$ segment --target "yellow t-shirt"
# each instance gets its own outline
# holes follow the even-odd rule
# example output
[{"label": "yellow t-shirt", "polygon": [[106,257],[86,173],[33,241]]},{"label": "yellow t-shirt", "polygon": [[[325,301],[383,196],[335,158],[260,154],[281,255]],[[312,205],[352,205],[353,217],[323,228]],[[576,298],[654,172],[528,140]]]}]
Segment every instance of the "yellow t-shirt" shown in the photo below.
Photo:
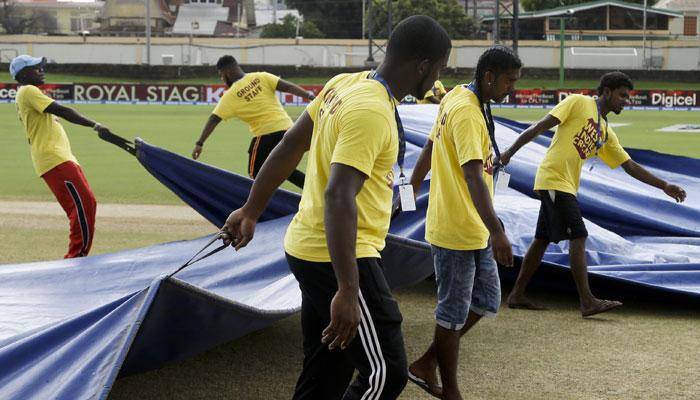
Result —
[{"label": "yellow t-shirt", "polygon": [[447,92],[443,84],[439,80],[434,83],[432,88],[425,93],[423,99],[417,101],[418,104],[432,104],[428,98],[435,96],[442,95],[444,96]]},{"label": "yellow t-shirt", "polygon": [[[556,190],[576,195],[578,191],[581,171],[586,159],[596,156],[596,143],[598,139],[598,113],[595,100],[591,97],[578,94],[574,94],[569,96],[552,109],[549,114],[558,119],[560,123],[545,156],[536,173],[534,190]],[[600,127],[602,146],[597,152],[597,156],[613,170],[631,158],[620,144],[615,133],[602,116],[600,120],[602,126]]]},{"label": "yellow t-shirt", "polygon": [[24,85],[19,88],[16,97],[16,106],[19,118],[23,126],[25,134],[31,147],[31,156],[36,173],[41,176],[56,166],[67,161],[78,162],[72,153],[70,144],[64,129],[60,123],[58,117],[44,111],[54,100],[44,94],[38,87],[31,85]]},{"label": "yellow t-shirt", "polygon": [[224,120],[228,120],[234,117],[239,118],[248,125],[253,136],[261,136],[280,131],[285,131],[291,127],[293,122],[282,106],[276,94],[276,88],[280,78],[267,72],[248,73],[242,78],[234,83],[224,94],[213,111],[215,115]]},{"label": "yellow t-shirt", "polygon": [[467,186],[462,167],[466,163],[473,160],[483,161],[483,178],[487,185],[491,196],[493,196],[493,154],[487,126],[476,95],[469,89],[461,85],[456,87],[444,97],[440,105],[438,116],[430,135],[433,145],[431,161],[431,181],[426,222],[426,240],[431,244],[454,250],[474,250],[486,248],[489,234],[474,205]]},{"label": "yellow t-shirt", "polygon": [[396,102],[391,101],[385,88],[381,83],[368,79],[339,90],[332,96],[327,97],[320,107],[314,128],[307,165],[306,179],[298,212],[288,228],[285,238],[285,250],[294,257],[313,262],[331,262],[327,244],[324,225],[325,193],[332,163],[340,163],[357,169],[368,177],[356,197],[357,215],[356,258],[379,257],[379,252],[385,247],[385,238],[389,227],[393,190],[393,167],[398,155],[398,138],[394,107]]},{"label": "yellow t-shirt", "polygon": [[307,105],[306,110],[312,120],[316,123],[318,111],[321,105],[329,95],[331,95],[342,89],[353,85],[367,78],[372,71],[361,71],[363,72],[351,73],[344,73],[337,75],[329,80],[313,101]]}]

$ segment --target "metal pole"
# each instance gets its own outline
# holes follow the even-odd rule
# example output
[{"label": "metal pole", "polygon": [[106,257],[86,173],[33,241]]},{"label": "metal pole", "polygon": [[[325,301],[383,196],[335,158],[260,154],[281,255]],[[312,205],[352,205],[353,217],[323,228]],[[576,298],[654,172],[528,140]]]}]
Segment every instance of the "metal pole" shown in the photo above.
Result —
[{"label": "metal pole", "polygon": [[[239,36],[240,38],[241,13],[242,15],[242,3],[238,3],[237,12],[238,19],[236,29],[236,35],[237,39]],[[298,36],[298,23],[297,26],[297,35],[295,36]]]},{"label": "metal pole", "polygon": [[273,4],[273,24],[277,24],[277,0],[272,0]]},{"label": "metal pole", "polygon": [[372,47],[373,36],[372,32],[373,28],[372,22],[372,6],[373,0],[369,0],[367,4],[368,4],[367,26],[368,30],[367,34],[368,38],[368,57],[366,62],[371,63],[375,62],[374,61]]},{"label": "metal pole", "polygon": [[512,45],[514,53],[518,54],[519,29],[519,0],[513,0],[513,6],[512,35],[513,35],[512,39],[513,45]]},{"label": "metal pole", "polygon": [[646,49],[646,42],[647,20],[647,0],[644,0],[643,19],[643,68],[646,68],[645,69],[649,67],[649,63],[647,62]]},{"label": "metal pole", "polygon": [[146,22],[145,26],[146,44],[146,60],[147,65],[151,65],[151,13],[150,0],[145,0],[146,10]]},{"label": "metal pole", "polygon": [[393,24],[392,23],[392,0],[387,0],[387,28],[387,38],[391,36],[392,28]]},{"label": "metal pole", "polygon": [[560,54],[559,77],[559,88],[562,89],[564,85],[564,48],[565,38],[564,34],[565,30],[565,17],[559,18],[560,24]]},{"label": "metal pole", "polygon": [[362,37],[363,41],[365,39],[366,25],[366,0],[362,0]]},{"label": "metal pole", "polygon": [[500,0],[496,0],[495,5],[495,12],[494,27],[493,38],[494,44],[498,44],[500,40]]}]

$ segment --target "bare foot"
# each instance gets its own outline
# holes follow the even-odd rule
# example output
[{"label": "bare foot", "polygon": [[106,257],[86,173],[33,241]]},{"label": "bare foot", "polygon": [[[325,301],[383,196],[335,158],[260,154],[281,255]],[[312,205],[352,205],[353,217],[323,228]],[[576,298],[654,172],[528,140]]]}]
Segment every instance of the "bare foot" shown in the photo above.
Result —
[{"label": "bare foot", "polygon": [[456,389],[452,391],[445,391],[445,392],[442,398],[444,400],[463,400],[463,398],[461,394],[458,389]]},{"label": "bare foot", "polygon": [[581,312],[583,317],[586,317],[605,312],[623,305],[620,301],[595,299],[590,305],[585,306],[581,306]]},{"label": "bare foot", "polygon": [[409,366],[408,375],[409,380],[431,395],[437,398],[442,398],[442,388],[439,384],[436,369],[428,369],[424,367],[417,361]]},{"label": "bare foot", "polygon": [[512,309],[540,310],[545,310],[546,308],[538,305],[532,302],[524,296],[514,296],[512,295],[508,297],[507,302],[508,307]]}]

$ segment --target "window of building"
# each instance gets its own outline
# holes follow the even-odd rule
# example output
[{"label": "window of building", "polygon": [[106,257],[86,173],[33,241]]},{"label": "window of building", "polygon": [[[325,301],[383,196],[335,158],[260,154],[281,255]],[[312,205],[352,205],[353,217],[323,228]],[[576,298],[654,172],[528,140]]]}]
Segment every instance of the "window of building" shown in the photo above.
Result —
[{"label": "window of building", "polygon": [[697,35],[697,16],[685,16],[684,19],[684,25],[683,34],[687,36],[693,36]]},{"label": "window of building", "polygon": [[[565,20],[565,28],[571,30],[606,30],[606,15],[604,6],[599,8],[591,9],[578,12],[572,15],[568,15],[564,16]],[[556,17],[549,18],[549,30],[556,30],[560,29],[559,24],[561,20]]]},{"label": "window of building", "polygon": [[[617,7],[610,7],[610,30],[643,30],[643,12],[640,10],[634,10]],[[647,11],[647,30],[668,30],[668,16]]]}]

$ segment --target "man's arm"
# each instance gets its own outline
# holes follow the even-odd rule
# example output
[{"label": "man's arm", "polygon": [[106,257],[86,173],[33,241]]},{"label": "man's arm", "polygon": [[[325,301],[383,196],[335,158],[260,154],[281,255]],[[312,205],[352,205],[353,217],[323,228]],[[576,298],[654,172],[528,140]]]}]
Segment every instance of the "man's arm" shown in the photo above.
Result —
[{"label": "man's arm", "polygon": [[438,96],[430,96],[429,98],[428,96],[428,101],[434,104],[440,104],[440,102],[442,99]]},{"label": "man's arm", "polygon": [[200,156],[203,149],[203,144],[222,120],[220,117],[215,114],[211,114],[208,119],[198,139],[192,152],[192,158],[196,160]]},{"label": "man's arm", "polygon": [[559,124],[561,122],[556,118],[548,113],[545,117],[522,132],[513,144],[508,149],[501,153],[500,159],[498,161],[504,166],[508,164],[512,156],[523,146],[528,143],[543,132]]},{"label": "man's arm", "polygon": [[626,173],[638,180],[644,183],[662,190],[669,196],[674,199],[679,203],[684,201],[686,197],[686,192],[680,187],[669,183],[660,178],[659,178],[631,159],[630,159],[621,164]]},{"label": "man's arm", "polygon": [[356,334],[360,320],[359,297],[359,277],[356,256],[357,222],[357,210],[356,197],[363,185],[367,177],[357,169],[343,164],[335,163],[331,165],[329,180],[325,192],[324,224],[328,248],[337,283],[338,289],[332,300],[330,313],[331,323],[323,330],[322,343],[328,343],[330,351],[337,347],[344,349],[352,340]]},{"label": "man's arm", "polygon": [[483,162],[479,160],[471,160],[464,164],[462,168],[469,192],[477,212],[481,218],[489,232],[491,237],[491,244],[495,259],[499,264],[512,267],[513,263],[512,247],[495,212],[488,188],[482,177],[483,169]]},{"label": "man's arm", "polygon": [[45,112],[55,115],[75,124],[91,128],[100,133],[106,132],[110,133],[108,128],[89,118],[81,114],[74,109],[60,104],[55,101],[44,109]]},{"label": "man's arm", "polygon": [[287,131],[282,140],[273,150],[262,166],[253,184],[246,203],[240,208],[231,213],[222,229],[223,233],[222,238],[226,244],[231,244],[238,250],[246,245],[253,239],[256,223],[279,186],[288,178],[298,165],[304,154],[310,147],[313,129],[313,122],[305,110],[291,128]]},{"label": "man's arm", "polygon": [[435,104],[440,104],[442,99],[442,96],[440,95],[434,95],[427,98],[430,103]]},{"label": "man's arm", "polygon": [[276,90],[288,93],[293,94],[300,97],[305,98],[311,101],[316,97],[312,92],[308,91],[297,85],[291,82],[281,79],[280,78],[277,84]]},{"label": "man's arm", "polygon": [[431,168],[431,160],[433,145],[433,140],[428,139],[425,144],[414,167],[410,180],[411,185],[413,186],[414,194],[418,195],[417,194],[426,176]]}]

